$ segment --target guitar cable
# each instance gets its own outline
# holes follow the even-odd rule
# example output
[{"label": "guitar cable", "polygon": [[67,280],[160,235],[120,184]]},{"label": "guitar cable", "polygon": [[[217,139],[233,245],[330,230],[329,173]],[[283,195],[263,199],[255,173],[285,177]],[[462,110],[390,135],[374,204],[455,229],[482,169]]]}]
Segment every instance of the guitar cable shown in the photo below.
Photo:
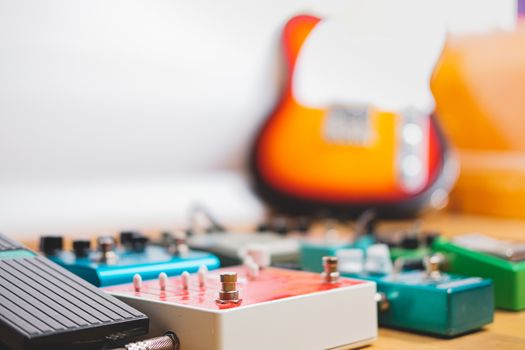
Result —
[{"label": "guitar cable", "polygon": [[112,349],[113,350],[180,350],[180,342],[178,338],[174,332],[167,332],[162,336],[143,340],[126,344],[124,347]]},{"label": "guitar cable", "polygon": [[199,203],[197,203],[190,208],[189,215],[189,226],[187,230],[187,235],[190,236],[197,232],[198,222],[197,224],[198,215],[202,215],[208,222],[208,225],[205,230],[207,233],[216,232],[225,232],[225,227],[211,214],[210,210],[203,205]]}]

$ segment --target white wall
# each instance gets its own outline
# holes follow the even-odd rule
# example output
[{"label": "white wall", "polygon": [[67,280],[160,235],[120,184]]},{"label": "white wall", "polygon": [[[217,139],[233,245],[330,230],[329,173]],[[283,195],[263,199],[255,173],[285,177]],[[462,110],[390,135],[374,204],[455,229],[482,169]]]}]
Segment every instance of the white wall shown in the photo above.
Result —
[{"label": "white wall", "polygon": [[[95,230],[133,225],[150,227],[154,221],[164,226],[184,221],[188,193],[167,184],[165,193],[155,197],[156,190],[147,191],[165,208],[172,206],[167,197],[182,195],[179,205],[163,212],[156,206],[143,206],[137,214],[138,193],[132,200],[118,193],[132,191],[134,180],[142,186],[171,182],[184,189],[186,175],[219,170],[238,171],[242,169],[250,140],[259,124],[275,103],[279,85],[278,35],[283,23],[292,14],[304,11],[356,19],[374,7],[381,11],[381,3],[376,0],[304,0],[222,0],[84,0],[0,0],[0,231],[18,233],[53,230]],[[440,0],[440,11],[446,14],[452,28],[460,32],[513,25],[515,0]],[[218,205],[216,209],[227,218],[251,221],[261,216],[261,207],[256,204],[247,207],[238,203],[250,193],[234,184],[225,201],[236,205]],[[127,190],[112,192],[123,181]],[[223,188],[223,175],[219,175],[216,187]],[[199,199],[208,201],[207,194],[202,192]],[[102,203],[104,209],[92,211]],[[204,182],[213,183],[206,174]],[[103,194],[95,189],[108,189]],[[398,11],[413,16],[409,11]]]}]

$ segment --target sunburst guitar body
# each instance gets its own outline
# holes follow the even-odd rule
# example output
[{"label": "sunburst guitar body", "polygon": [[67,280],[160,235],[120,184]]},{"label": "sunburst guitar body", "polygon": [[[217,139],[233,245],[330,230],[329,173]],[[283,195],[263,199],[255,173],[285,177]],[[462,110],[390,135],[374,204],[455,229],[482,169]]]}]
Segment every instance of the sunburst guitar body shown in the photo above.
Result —
[{"label": "sunburst guitar body", "polygon": [[340,101],[319,105],[308,105],[297,98],[295,91],[296,67],[303,47],[322,20],[314,16],[302,15],[291,19],[284,28],[282,38],[287,73],[281,99],[271,115],[265,122],[258,135],[251,154],[251,167],[258,193],[274,208],[283,212],[309,214],[320,210],[343,214],[356,215],[366,209],[374,208],[383,216],[410,216],[416,214],[429,205],[442,205],[455,178],[453,161],[444,137],[433,115],[410,107],[391,110],[375,106],[372,101]]}]

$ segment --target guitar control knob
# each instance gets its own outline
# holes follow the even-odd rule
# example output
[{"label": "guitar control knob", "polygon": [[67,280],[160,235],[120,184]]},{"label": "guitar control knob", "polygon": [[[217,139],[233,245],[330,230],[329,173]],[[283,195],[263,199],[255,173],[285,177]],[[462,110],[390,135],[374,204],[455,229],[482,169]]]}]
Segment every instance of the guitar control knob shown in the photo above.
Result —
[{"label": "guitar control knob", "polygon": [[42,236],[40,239],[39,247],[40,251],[49,256],[55,255],[63,249],[63,237],[58,235],[51,235],[47,236]]},{"label": "guitar control knob", "polygon": [[77,258],[80,258],[87,257],[89,254],[91,246],[91,241],[89,240],[77,239],[79,240],[74,240],[72,244],[74,253]]}]

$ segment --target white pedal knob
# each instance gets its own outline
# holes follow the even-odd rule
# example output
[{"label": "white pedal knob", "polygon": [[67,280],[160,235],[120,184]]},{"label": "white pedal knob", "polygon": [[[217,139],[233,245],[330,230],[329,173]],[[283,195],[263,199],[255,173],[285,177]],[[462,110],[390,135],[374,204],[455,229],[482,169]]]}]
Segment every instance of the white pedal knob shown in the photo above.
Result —
[{"label": "white pedal knob", "polygon": [[247,255],[246,254],[242,257],[243,265],[248,267],[250,265],[255,263],[254,259],[251,257],[253,256]]},{"label": "white pedal knob", "polygon": [[198,273],[198,277],[199,287],[201,287],[201,288],[205,286],[206,276],[207,278],[208,268],[205,266],[207,265],[201,265],[199,268]]},{"label": "white pedal knob", "polygon": [[158,277],[159,287],[161,291],[165,291],[166,290],[167,280],[168,277],[166,273],[162,272],[161,272]]},{"label": "white pedal knob", "polygon": [[248,277],[251,279],[256,279],[259,275],[259,267],[256,263],[252,261],[252,262],[247,264],[246,267],[248,271]]},{"label": "white pedal knob", "polygon": [[142,285],[142,279],[140,275],[139,274],[135,274],[133,278],[133,283],[134,291],[136,292],[140,292]]},{"label": "white pedal knob", "polygon": [[384,244],[374,244],[367,249],[367,254],[365,266],[365,271],[372,273],[379,273],[388,274],[393,271],[393,267],[388,246]]},{"label": "white pedal knob", "polygon": [[181,275],[182,288],[185,290],[187,290],[189,286],[189,280],[190,274],[186,271],[184,271]]},{"label": "white pedal knob", "polygon": [[361,273],[364,268],[364,251],[361,249],[341,249],[337,251],[337,256],[339,260],[339,263],[338,267],[340,272],[345,273]]},{"label": "white pedal knob", "polygon": [[269,251],[267,247],[263,245],[257,244],[248,244],[245,249],[245,256],[250,256],[257,265],[262,269],[269,267],[271,263],[271,256]]}]

